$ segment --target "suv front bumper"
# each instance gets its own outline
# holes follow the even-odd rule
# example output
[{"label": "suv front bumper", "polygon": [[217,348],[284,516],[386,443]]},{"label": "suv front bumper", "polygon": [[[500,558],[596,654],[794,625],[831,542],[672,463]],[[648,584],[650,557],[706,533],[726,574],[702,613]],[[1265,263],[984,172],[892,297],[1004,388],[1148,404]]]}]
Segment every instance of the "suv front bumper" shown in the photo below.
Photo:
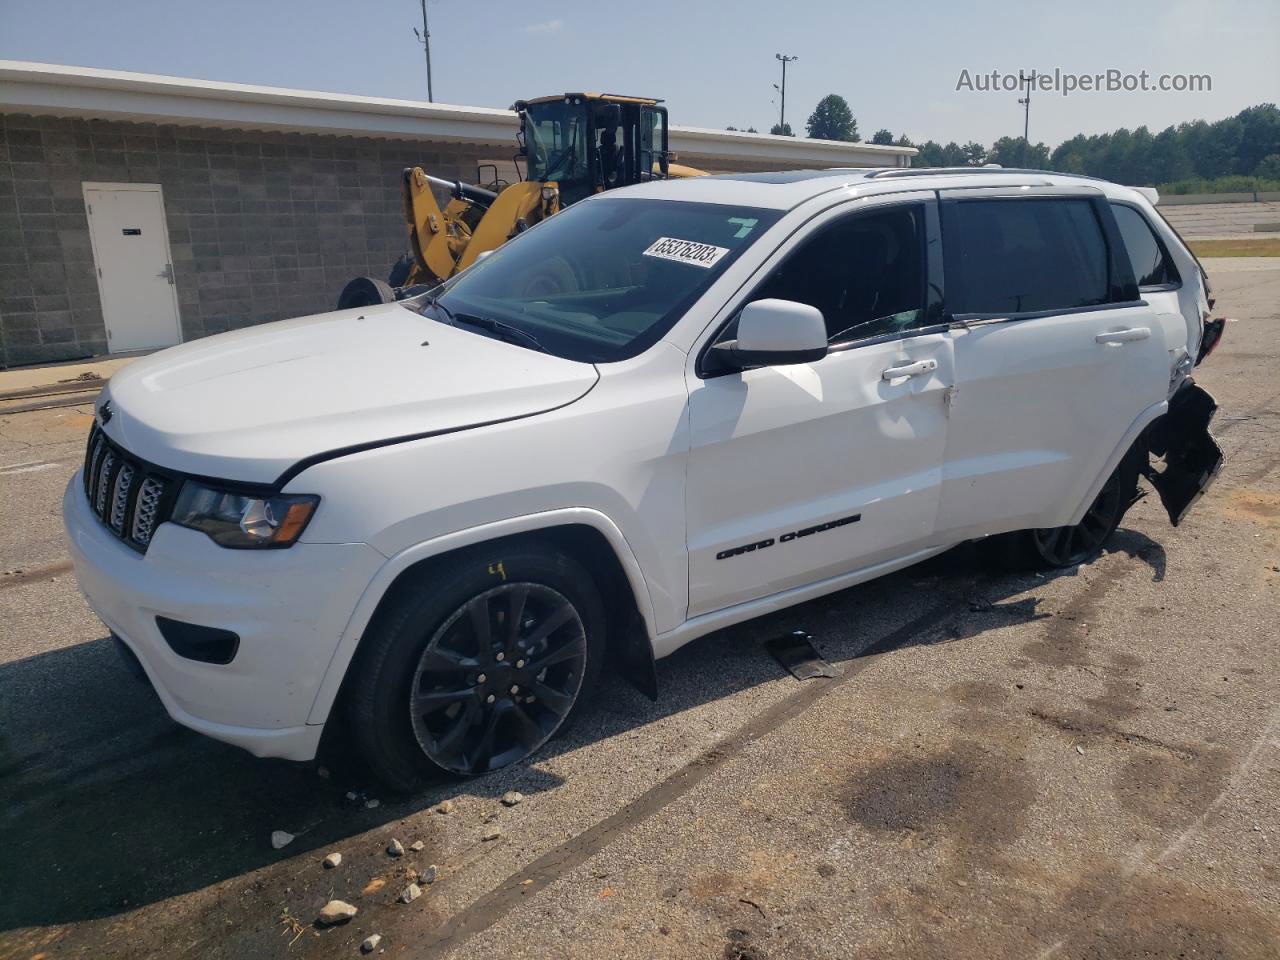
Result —
[{"label": "suv front bumper", "polygon": [[[366,544],[297,544],[286,550],[247,551],[221,548],[203,533],[168,523],[159,526],[144,556],[117,540],[90,510],[78,471],[64,492],[63,515],[73,564],[84,596],[105,625],[133,651],[169,714],[179,723],[211,737],[243,747],[256,755],[307,761],[315,756],[323,726],[305,723],[320,684],[358,600],[386,558]],[[156,623],[157,616],[235,632],[241,640],[234,659],[228,664],[211,664],[179,656],[164,639]]]}]

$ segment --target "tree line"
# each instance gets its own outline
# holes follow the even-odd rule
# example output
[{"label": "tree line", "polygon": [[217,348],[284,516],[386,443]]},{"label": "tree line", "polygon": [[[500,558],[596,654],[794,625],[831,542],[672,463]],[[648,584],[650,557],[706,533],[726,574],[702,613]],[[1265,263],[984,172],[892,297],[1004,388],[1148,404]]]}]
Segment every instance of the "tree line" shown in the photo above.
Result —
[{"label": "tree line", "polygon": [[[1001,137],[989,147],[977,142],[939,144],[931,139],[917,145],[904,135],[894,136],[890,130],[881,128],[872,137],[870,143],[919,147],[914,167],[973,166],[989,163],[1088,175],[1130,185],[1159,185],[1191,180],[1213,180],[1228,177],[1241,177],[1280,180],[1280,111],[1274,103],[1262,103],[1215,122],[1198,120],[1172,125],[1154,134],[1145,126],[1092,135],[1079,134],[1051,149],[1044,143],[1029,144],[1021,137]],[[861,142],[856,120],[845,98],[831,93],[820,100],[805,125],[809,138]],[[789,124],[775,124],[770,133],[793,136]]]}]

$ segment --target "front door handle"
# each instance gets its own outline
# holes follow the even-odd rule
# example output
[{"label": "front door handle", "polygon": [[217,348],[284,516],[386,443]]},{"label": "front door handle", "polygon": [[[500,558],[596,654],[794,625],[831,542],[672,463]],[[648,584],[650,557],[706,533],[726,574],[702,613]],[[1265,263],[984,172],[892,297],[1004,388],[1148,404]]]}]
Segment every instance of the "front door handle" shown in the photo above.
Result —
[{"label": "front door handle", "polygon": [[1140,327],[1097,334],[1094,340],[1100,344],[1120,344],[1148,339],[1151,334],[1150,328]]},{"label": "front door handle", "polygon": [[882,373],[882,379],[886,381],[917,376],[931,372],[937,369],[938,364],[936,360],[928,359],[886,369]]}]

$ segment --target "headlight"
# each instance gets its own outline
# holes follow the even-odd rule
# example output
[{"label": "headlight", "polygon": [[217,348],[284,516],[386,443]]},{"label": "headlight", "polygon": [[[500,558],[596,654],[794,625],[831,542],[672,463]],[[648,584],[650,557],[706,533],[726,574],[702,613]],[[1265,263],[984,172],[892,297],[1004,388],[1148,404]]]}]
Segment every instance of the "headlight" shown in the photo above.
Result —
[{"label": "headlight", "polygon": [[215,488],[189,480],[183,484],[170,519],[177,524],[204,532],[220,545],[229,548],[279,548],[291,546],[299,537],[315,510],[320,498],[313,495],[281,494],[263,498]]}]

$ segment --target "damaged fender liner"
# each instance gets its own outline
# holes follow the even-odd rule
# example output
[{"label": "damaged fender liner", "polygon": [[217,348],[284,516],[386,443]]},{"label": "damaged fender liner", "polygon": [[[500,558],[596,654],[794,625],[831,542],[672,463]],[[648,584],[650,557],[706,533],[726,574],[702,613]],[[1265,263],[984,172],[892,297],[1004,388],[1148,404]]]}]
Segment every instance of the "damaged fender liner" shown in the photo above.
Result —
[{"label": "damaged fender liner", "polygon": [[1156,490],[1169,516],[1172,525],[1176,527],[1213,482],[1224,464],[1224,453],[1209,432],[1209,425],[1218,407],[1213,396],[1189,379],[1170,400],[1168,412],[1148,428],[1147,447],[1151,454],[1164,460],[1164,467],[1159,472],[1150,464],[1142,472]]}]

